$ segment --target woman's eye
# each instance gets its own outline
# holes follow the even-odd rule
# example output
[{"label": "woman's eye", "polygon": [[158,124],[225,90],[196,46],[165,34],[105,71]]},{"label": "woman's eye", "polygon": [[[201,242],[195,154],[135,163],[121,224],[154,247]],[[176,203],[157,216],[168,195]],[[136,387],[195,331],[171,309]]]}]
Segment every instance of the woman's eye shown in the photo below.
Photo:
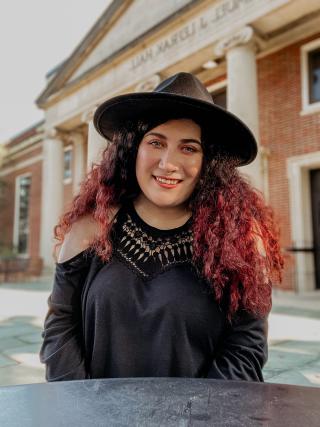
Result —
[{"label": "woman's eye", "polygon": [[161,142],[157,140],[152,140],[148,142],[150,143],[148,144],[155,146],[155,147],[159,147],[161,146]]},{"label": "woman's eye", "polygon": [[197,151],[194,147],[189,146],[185,146],[184,148],[183,146],[183,150],[187,152],[193,153]]}]

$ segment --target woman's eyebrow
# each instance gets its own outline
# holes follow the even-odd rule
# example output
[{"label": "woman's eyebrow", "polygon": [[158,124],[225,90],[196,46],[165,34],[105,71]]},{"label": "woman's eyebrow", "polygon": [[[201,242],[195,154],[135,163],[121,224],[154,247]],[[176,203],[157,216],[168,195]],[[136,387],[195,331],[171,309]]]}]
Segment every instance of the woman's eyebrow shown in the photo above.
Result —
[{"label": "woman's eyebrow", "polygon": [[188,142],[192,143],[196,143],[200,145],[202,145],[201,142],[201,141],[193,139],[192,139],[186,138],[188,139],[182,139],[181,141],[185,143],[189,143]]},{"label": "woman's eyebrow", "polygon": [[[202,146],[201,141],[195,139],[189,138],[185,138],[180,140],[182,141],[180,142],[187,143],[196,143]],[[156,136],[163,139],[167,139],[166,136],[160,133],[154,132],[150,132],[145,135],[146,136],[151,136],[149,135]]]}]

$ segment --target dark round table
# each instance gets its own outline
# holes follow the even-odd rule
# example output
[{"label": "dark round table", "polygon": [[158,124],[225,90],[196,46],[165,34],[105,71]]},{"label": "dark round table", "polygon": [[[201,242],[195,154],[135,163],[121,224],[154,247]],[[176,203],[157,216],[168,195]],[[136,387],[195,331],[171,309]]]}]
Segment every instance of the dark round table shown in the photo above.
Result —
[{"label": "dark round table", "polygon": [[307,427],[320,426],[320,388],[264,383],[256,383],[199,379],[157,378],[132,378],[128,379],[108,379],[72,381],[34,384],[0,387],[0,427],[47,427],[74,426],[78,427],[115,426],[198,426],[253,427],[264,426]]}]

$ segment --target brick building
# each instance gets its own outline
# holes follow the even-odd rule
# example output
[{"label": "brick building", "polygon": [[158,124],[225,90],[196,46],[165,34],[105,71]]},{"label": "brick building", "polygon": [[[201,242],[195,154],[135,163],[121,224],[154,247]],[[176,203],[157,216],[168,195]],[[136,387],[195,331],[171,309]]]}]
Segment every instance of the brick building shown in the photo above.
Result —
[{"label": "brick building", "polygon": [[283,288],[301,291],[313,290],[320,287],[319,223],[320,207],[320,8],[319,1],[283,0],[181,0],[173,2],[164,2],[141,0],[127,1],[114,0],[66,61],[49,75],[47,85],[36,101],[45,114],[45,120],[4,144],[7,150],[0,172],[0,180],[6,184],[2,196],[6,201],[0,212],[1,235],[0,242],[3,246],[16,245],[22,257],[30,257],[29,274],[40,274],[41,267],[47,269],[53,268],[52,247],[52,231],[60,214],[77,191],[79,185],[92,161],[97,161],[106,141],[99,137],[93,128],[92,115],[97,105],[109,97],[132,91],[151,90],[163,79],[179,70],[193,72],[208,88],[216,102],[241,117],[254,132],[259,142],[259,154],[253,164],[241,169],[263,193],[276,212],[282,234],[282,246],[289,257],[286,266]]}]

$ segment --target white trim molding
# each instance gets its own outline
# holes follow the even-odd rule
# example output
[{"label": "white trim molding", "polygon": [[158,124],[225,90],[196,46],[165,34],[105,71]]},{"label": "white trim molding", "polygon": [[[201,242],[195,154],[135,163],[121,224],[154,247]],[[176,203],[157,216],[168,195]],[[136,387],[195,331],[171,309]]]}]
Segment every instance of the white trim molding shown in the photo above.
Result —
[{"label": "white trim molding", "polygon": [[8,152],[7,155],[11,157],[15,154],[19,152],[25,153],[27,148],[29,147],[36,146],[33,148],[37,148],[42,145],[43,135],[43,134],[40,135],[36,135],[27,139],[27,140],[21,142],[20,141],[18,145],[12,147],[8,146],[7,147]]},{"label": "white trim molding", "polygon": [[[291,230],[292,244],[294,248],[308,248],[313,246],[313,234],[311,201],[310,170],[320,168],[320,151],[287,158],[287,172],[289,184]],[[312,291],[316,289],[315,276],[315,267],[313,252],[297,251],[295,256],[296,258],[296,280],[295,287],[298,292]]]},{"label": "white trim molding", "polygon": [[308,53],[319,48],[320,48],[320,38],[318,38],[302,46],[300,52],[301,64],[300,62],[301,68],[301,88],[302,110],[299,115],[306,115],[314,113],[320,113],[320,102],[310,103],[309,100],[309,74]]},{"label": "white trim molding", "polygon": [[0,177],[3,177],[17,171],[17,170],[25,168],[30,166],[38,162],[42,162],[43,160],[43,156],[42,154],[32,158],[22,161],[13,166],[10,166],[1,168],[0,175]]}]

